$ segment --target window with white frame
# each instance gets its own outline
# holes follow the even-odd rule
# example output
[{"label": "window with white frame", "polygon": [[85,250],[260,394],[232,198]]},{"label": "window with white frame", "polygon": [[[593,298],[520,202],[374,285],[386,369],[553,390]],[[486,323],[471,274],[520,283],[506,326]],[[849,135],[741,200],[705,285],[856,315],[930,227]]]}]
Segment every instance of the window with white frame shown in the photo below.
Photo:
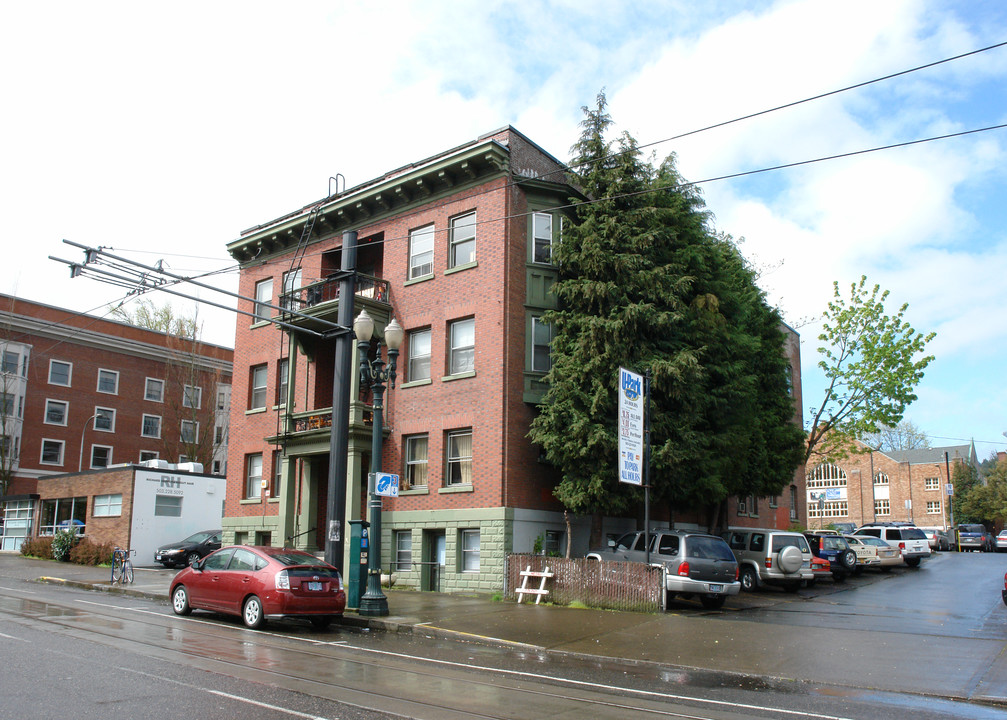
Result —
[{"label": "window with white frame", "polygon": [[885,473],[879,470],[874,477],[874,486],[885,485],[889,485],[890,481],[889,476]]},{"label": "window with white frame", "polygon": [[256,322],[264,322],[269,321],[271,314],[269,305],[271,305],[272,282],[272,278],[259,281],[255,283],[255,302],[254,313]]},{"label": "window with white frame", "polygon": [[191,420],[182,420],[180,423],[180,440],[184,443],[193,444],[197,442],[199,426],[199,423]]},{"label": "window with white frame", "polygon": [[463,320],[455,321],[450,324],[449,336],[450,340],[449,357],[449,374],[453,375],[475,371],[474,361],[475,355],[475,321],[473,317]]},{"label": "window with white frame", "polygon": [[447,465],[446,482],[447,486],[466,485],[472,485],[472,429],[450,431],[447,435]]},{"label": "window with white frame", "polygon": [[271,497],[278,498],[280,494],[282,483],[283,465],[282,460],[283,456],[280,450],[274,450],[272,456],[273,471],[272,478],[272,482],[270,490]]},{"label": "window with white frame", "polygon": [[926,503],[926,514],[942,514],[942,505],[941,501],[931,501],[927,500]]},{"label": "window with white frame", "polygon": [[925,490],[940,490],[940,481],[938,477],[926,477],[925,480]]},{"label": "window with white frame", "polygon": [[152,460],[158,459],[159,455],[158,451],[151,451],[141,450],[139,454],[139,462],[143,463]]},{"label": "window with white frame", "polygon": [[245,499],[261,499],[262,461],[262,453],[251,454],[246,456],[246,476]]},{"label": "window with white frame", "polygon": [[201,408],[201,395],[202,389],[198,386],[184,385],[183,389],[182,406],[188,408],[193,408],[197,409]]},{"label": "window with white frame", "polygon": [[430,379],[431,339],[431,330],[427,328],[410,332],[408,336],[407,350],[408,349],[407,381],[411,382]]},{"label": "window with white frame", "polygon": [[534,262],[544,264],[551,264],[552,260],[553,230],[553,215],[546,213],[535,213],[533,216],[533,258]]},{"label": "window with white frame", "polygon": [[464,215],[452,218],[450,222],[450,239],[449,267],[453,268],[470,263],[475,262],[476,244],[476,212],[471,212]]},{"label": "window with white frame", "polygon": [[154,515],[164,517],[181,517],[183,496],[155,495]]},{"label": "window with white frame", "polygon": [[880,516],[890,516],[890,503],[889,499],[875,499],[874,503],[875,515]]},{"label": "window with white frame", "polygon": [[477,529],[466,529],[461,531],[461,572],[479,572],[480,568],[480,531]]},{"label": "window with white frame", "polygon": [[842,468],[830,463],[824,463],[817,466],[812,472],[807,481],[807,488],[839,487],[843,487],[847,486],[847,477],[845,472]]},{"label": "window with white frame", "polygon": [[277,364],[277,382],[276,405],[285,405],[287,400],[289,377],[289,358],[281,358]]},{"label": "window with white frame", "polygon": [[68,403],[64,401],[50,399],[46,401],[46,409],[44,423],[47,424],[65,426],[67,425],[68,409]]},{"label": "window with white frame", "polygon": [[70,387],[71,384],[72,372],[72,363],[55,360],[50,360],[48,384]]},{"label": "window with white frame", "polygon": [[148,401],[157,402],[163,402],[164,386],[164,380],[153,378],[146,378],[144,399]]},{"label": "window with white frame", "polygon": [[97,390],[99,393],[112,394],[117,394],[118,386],[119,372],[105,369],[99,369],[98,374]]},{"label": "window with white frame", "polygon": [[7,461],[14,461],[18,459],[19,455],[19,438],[13,438],[9,435],[4,434],[0,436],[0,458],[3,458]]},{"label": "window with white frame", "polygon": [[394,563],[395,569],[400,572],[405,572],[412,571],[412,535],[411,530],[400,530],[394,532],[395,538],[395,559]]},{"label": "window with white frame", "polygon": [[110,517],[121,516],[122,493],[115,494],[95,495],[93,502],[93,508],[92,513],[94,517]]},{"label": "window with white frame", "polygon": [[250,368],[250,383],[249,410],[265,409],[266,403],[268,366],[263,364]]},{"label": "window with white frame", "polygon": [[422,227],[409,232],[409,276],[410,280],[433,274],[434,242],[435,232],[433,224]]},{"label": "window with white frame", "polygon": [[12,393],[0,392],[0,417],[13,417],[14,415],[16,400],[16,395]]},{"label": "window with white frame", "polygon": [[5,374],[17,374],[20,361],[20,354],[14,351],[4,349],[2,355],[2,372]]},{"label": "window with white frame", "polygon": [[111,408],[96,407],[94,418],[94,430],[108,432],[114,432],[115,428],[115,420],[116,410]]},{"label": "window with white frame", "polygon": [[808,509],[808,516],[818,518],[827,518],[848,517],[848,501],[830,501],[824,503],[824,507],[820,509],[818,503],[810,503]]},{"label": "window with white frame", "polygon": [[532,362],[531,369],[535,372],[548,372],[551,368],[551,358],[550,349],[553,333],[551,324],[544,321],[539,317],[532,317]]},{"label": "window with white frame", "polygon": [[113,449],[111,446],[97,445],[92,445],[91,450],[91,459],[90,466],[92,469],[108,467],[112,462],[112,453]]},{"label": "window with white frame", "polygon": [[428,436],[425,434],[405,437],[405,476],[407,488],[423,487],[427,486],[428,454]]},{"label": "window with white frame", "polygon": [[48,465],[63,465],[64,442],[60,440],[47,439],[43,439],[41,445],[41,452],[40,463]]},{"label": "window with white frame", "polygon": [[161,416],[144,414],[142,418],[141,436],[151,438],[161,438]]},{"label": "window with white frame", "polygon": [[299,267],[298,269],[286,272],[282,276],[282,298],[281,306],[287,310],[298,310],[298,305],[294,293],[301,288],[302,282],[302,271]]}]

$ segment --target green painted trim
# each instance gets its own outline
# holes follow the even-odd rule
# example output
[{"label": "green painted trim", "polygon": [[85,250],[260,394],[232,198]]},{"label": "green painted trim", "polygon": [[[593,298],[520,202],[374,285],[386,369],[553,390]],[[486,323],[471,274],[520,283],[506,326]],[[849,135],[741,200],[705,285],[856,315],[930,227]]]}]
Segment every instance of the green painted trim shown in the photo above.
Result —
[{"label": "green painted trim", "polygon": [[409,279],[404,281],[403,285],[408,286],[433,280],[436,276],[433,272],[431,274],[422,276],[418,278]]},{"label": "green painted trim", "polygon": [[453,267],[454,268],[449,268],[444,271],[445,276],[449,275],[466,270],[478,267],[478,261],[473,261],[468,263],[467,263]]}]

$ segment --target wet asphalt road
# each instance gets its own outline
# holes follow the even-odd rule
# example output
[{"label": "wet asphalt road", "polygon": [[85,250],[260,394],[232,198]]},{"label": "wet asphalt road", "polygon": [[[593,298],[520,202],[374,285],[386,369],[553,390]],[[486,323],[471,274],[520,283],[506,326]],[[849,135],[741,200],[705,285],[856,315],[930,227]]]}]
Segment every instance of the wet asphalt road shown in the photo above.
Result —
[{"label": "wet asphalt road", "polygon": [[[0,634],[9,646],[95,659],[106,646],[119,653],[118,666],[147,676],[133,676],[125,692],[172,711],[171,692],[149,685],[158,672],[177,679],[180,667],[193,670],[186,704],[204,694],[232,709],[245,700],[221,699],[229,678],[241,696],[276,699],[278,691],[304,717],[369,717],[321,701],[366,705],[406,717],[667,717],[672,712],[694,717],[1007,718],[1001,709],[942,699],[942,687],[962,688],[964,697],[994,696],[1005,680],[999,657],[1007,646],[1007,615],[999,596],[1007,555],[951,554],[932,558],[919,570],[902,570],[792,595],[771,590],[737,598],[723,613],[680,602],[665,616],[575,611],[561,608],[486,607],[476,601],[465,611],[437,618],[437,625],[459,633],[477,625],[481,634],[502,623],[538,642],[516,647],[496,647],[481,642],[457,642],[416,627],[412,635],[342,631],[317,633],[306,625],[279,622],[266,633],[248,632],[235,621],[203,613],[189,620],[173,617],[163,602],[34,585],[27,587],[0,576]],[[0,679],[6,698],[12,686],[30,703],[16,673]],[[51,666],[59,687],[70,687],[78,674],[59,675],[61,662]],[[94,680],[81,681],[80,698],[90,698]],[[437,600],[417,596],[415,610]],[[197,717],[230,717],[229,710]],[[599,649],[620,655],[606,660]]]}]

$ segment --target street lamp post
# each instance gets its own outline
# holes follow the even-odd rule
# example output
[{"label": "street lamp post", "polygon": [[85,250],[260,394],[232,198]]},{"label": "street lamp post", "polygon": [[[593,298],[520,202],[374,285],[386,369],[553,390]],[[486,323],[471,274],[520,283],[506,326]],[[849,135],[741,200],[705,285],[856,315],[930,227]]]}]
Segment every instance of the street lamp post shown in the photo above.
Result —
[{"label": "street lamp post", "polygon": [[78,472],[80,473],[82,470],[82,463],[84,442],[84,438],[87,426],[90,423],[98,417],[97,413],[88,418],[82,427],[79,457]]},{"label": "street lamp post", "polygon": [[387,369],[381,355],[381,338],[377,342],[375,359],[369,362],[368,353],[374,329],[374,321],[363,309],[353,323],[353,330],[358,342],[361,385],[372,389],[373,400],[372,444],[370,470],[368,482],[369,538],[367,589],[360,600],[359,614],[366,616],[387,616],[389,612],[387,598],[381,589],[381,522],[382,500],[376,493],[375,476],[381,472],[381,461],[383,437],[383,398],[386,380],[394,388],[396,374],[395,369],[399,348],[404,337],[404,329],[393,317],[385,328],[384,341],[388,349]]}]

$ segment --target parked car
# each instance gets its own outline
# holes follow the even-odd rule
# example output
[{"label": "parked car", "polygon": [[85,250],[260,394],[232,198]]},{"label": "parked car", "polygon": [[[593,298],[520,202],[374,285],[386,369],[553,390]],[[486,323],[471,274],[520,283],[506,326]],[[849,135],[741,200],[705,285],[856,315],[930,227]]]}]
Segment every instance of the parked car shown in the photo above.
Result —
[{"label": "parked car", "polygon": [[927,537],[932,552],[950,550],[952,545],[949,535],[944,529],[935,527],[922,527],[921,529]]},{"label": "parked car", "polygon": [[221,547],[222,530],[218,529],[198,532],[179,542],[163,545],[155,552],[154,561],[167,567],[190,565]]},{"label": "parked car", "polygon": [[813,555],[811,559],[811,568],[813,575],[812,579],[804,581],[804,585],[809,588],[814,586],[819,579],[825,578],[832,579],[831,568],[829,561],[822,558],[817,557]]},{"label": "parked car", "polygon": [[839,522],[835,523],[832,523],[831,527],[836,530],[840,534],[844,535],[852,534],[857,528],[856,523],[846,522]]},{"label": "parked car", "polygon": [[852,535],[843,535],[844,538],[857,556],[856,566],[854,570],[854,575],[860,575],[865,568],[881,566],[876,546],[865,543],[862,538]]},{"label": "parked car", "polygon": [[741,586],[742,590],[751,591],[763,585],[777,585],[789,592],[796,592],[802,584],[815,579],[811,566],[812,552],[807,540],[801,533],[781,530],[758,528],[733,528],[724,533],[724,537],[738,561]]},{"label": "parked car", "polygon": [[332,620],[342,616],[347,601],[340,574],[336,568],[311,554],[296,549],[238,545],[220,549],[180,571],[171,582],[170,597],[173,610],[176,614],[187,615],[194,609],[208,610],[241,617],[245,625],[253,629],[261,627],[268,618],[304,617],[318,628],[327,627]]},{"label": "parked car", "polygon": [[810,546],[812,555],[830,561],[830,570],[834,581],[838,583],[845,582],[846,578],[854,572],[857,564],[857,556],[843,536],[829,533],[820,534],[807,531],[804,535]]},{"label": "parked car", "polygon": [[901,553],[898,548],[893,547],[883,540],[879,538],[868,535],[852,535],[851,537],[869,547],[873,547],[877,553],[878,561],[878,565],[871,567],[878,567],[883,572],[890,572],[892,567],[902,567],[904,563]]},{"label": "parked car", "polygon": [[878,537],[899,550],[903,560],[906,565],[913,568],[919,567],[922,560],[929,557],[931,553],[928,540],[922,530],[911,523],[903,522],[883,522],[868,524],[857,530],[853,535]]},{"label": "parked car", "polygon": [[[723,538],[704,533],[662,529],[649,533],[650,564],[663,566],[666,600],[669,601],[677,596],[687,597],[698,596],[703,606],[710,609],[722,608],[728,596],[737,595],[740,589],[738,563]],[[587,558],[614,561],[643,562],[647,560],[645,532],[637,531],[624,534],[608,548],[589,551]]]},{"label": "parked car", "polygon": [[961,551],[971,551],[990,552],[993,548],[993,542],[992,537],[983,525],[979,524],[960,524],[957,529],[958,533],[958,549]]},{"label": "parked car", "polygon": [[1005,573],[1004,580],[1004,587],[1002,591],[1002,599],[1005,605],[1007,605],[1007,573]]},{"label": "parked car", "polygon": [[1007,551],[1007,530],[1002,530],[997,536],[995,540],[995,548],[996,552]]}]

